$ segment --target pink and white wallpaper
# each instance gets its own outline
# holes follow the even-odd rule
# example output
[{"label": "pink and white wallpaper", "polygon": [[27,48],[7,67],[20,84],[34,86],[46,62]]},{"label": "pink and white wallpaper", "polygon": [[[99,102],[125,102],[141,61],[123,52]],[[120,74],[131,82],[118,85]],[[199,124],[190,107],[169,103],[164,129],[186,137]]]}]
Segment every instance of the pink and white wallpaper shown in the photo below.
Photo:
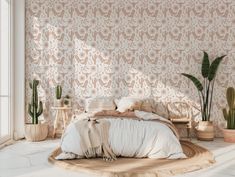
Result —
[{"label": "pink and white wallpaper", "polygon": [[[187,79],[178,74],[182,72],[190,73],[200,76],[200,65],[204,49],[208,52],[211,58],[224,54],[228,56],[221,65],[216,82],[213,114],[212,118],[216,125],[224,124],[221,110],[226,104],[225,91],[228,86],[235,86],[235,0],[229,0],[26,0],[26,97],[29,102],[31,93],[27,82],[35,77],[40,80],[39,96],[45,103],[44,117],[52,122],[53,113],[50,109],[55,97],[55,86],[61,83],[63,87],[63,94],[70,94],[74,100],[74,108],[82,106],[84,97],[97,96],[124,96],[128,95],[135,96],[153,97],[159,101],[185,101],[198,102],[197,92],[194,87]],[[221,135],[218,127],[216,130],[217,136]]]}]

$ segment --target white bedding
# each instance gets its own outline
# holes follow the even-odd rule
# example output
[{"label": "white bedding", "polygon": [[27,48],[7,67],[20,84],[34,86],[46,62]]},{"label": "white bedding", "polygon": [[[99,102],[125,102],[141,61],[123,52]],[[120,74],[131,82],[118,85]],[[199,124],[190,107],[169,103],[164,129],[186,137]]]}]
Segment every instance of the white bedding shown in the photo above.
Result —
[{"label": "white bedding", "polygon": [[[152,158],[166,158],[171,159],[184,158],[186,157],[183,152],[179,141],[174,134],[170,128],[164,124],[156,121],[149,121],[126,119],[108,117],[104,118],[110,122],[109,135],[109,143],[111,148],[116,156],[131,157],[141,158],[145,157]],[[80,145],[80,136],[77,130],[75,125],[76,121],[68,126],[62,138],[61,143],[61,148],[64,153],[60,155],[57,159],[80,158],[84,158]]]}]

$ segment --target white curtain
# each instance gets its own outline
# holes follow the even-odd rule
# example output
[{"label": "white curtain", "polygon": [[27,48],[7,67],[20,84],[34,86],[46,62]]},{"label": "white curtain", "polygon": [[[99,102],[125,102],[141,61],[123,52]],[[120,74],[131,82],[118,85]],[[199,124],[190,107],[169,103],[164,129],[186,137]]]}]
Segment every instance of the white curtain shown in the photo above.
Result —
[{"label": "white curtain", "polygon": [[25,0],[14,0],[13,2],[14,6],[13,4],[14,11],[13,9],[14,27],[14,51],[13,49],[14,57],[14,89],[14,114],[13,118],[14,126],[14,139],[17,140],[23,138],[24,138],[24,134],[25,112],[25,46]]}]

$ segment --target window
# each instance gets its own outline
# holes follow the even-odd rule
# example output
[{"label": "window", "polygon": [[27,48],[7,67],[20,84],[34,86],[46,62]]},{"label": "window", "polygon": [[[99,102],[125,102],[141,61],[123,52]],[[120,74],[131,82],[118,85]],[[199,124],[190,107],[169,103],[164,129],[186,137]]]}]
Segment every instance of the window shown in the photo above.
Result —
[{"label": "window", "polygon": [[10,139],[11,137],[11,116],[10,112],[11,106],[11,89],[10,91],[11,85],[11,36],[10,38],[11,30],[11,17],[11,9],[10,0],[0,0],[0,144]]}]

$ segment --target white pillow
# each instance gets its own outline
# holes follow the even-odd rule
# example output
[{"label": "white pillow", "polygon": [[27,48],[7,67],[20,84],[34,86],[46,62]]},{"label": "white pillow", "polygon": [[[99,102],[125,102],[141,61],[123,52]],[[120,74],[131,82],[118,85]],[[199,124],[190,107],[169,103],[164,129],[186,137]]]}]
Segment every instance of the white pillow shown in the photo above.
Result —
[{"label": "white pillow", "polygon": [[142,103],[141,99],[129,97],[123,97],[120,99],[115,99],[115,103],[117,106],[117,111],[121,112],[125,112],[129,110],[132,111],[133,111],[135,107],[140,107]]},{"label": "white pillow", "polygon": [[95,98],[90,98],[86,99],[85,104],[85,111],[89,113],[100,112],[98,111],[109,110],[115,110],[116,108],[116,106],[114,102],[114,98],[110,97],[97,97]]}]

